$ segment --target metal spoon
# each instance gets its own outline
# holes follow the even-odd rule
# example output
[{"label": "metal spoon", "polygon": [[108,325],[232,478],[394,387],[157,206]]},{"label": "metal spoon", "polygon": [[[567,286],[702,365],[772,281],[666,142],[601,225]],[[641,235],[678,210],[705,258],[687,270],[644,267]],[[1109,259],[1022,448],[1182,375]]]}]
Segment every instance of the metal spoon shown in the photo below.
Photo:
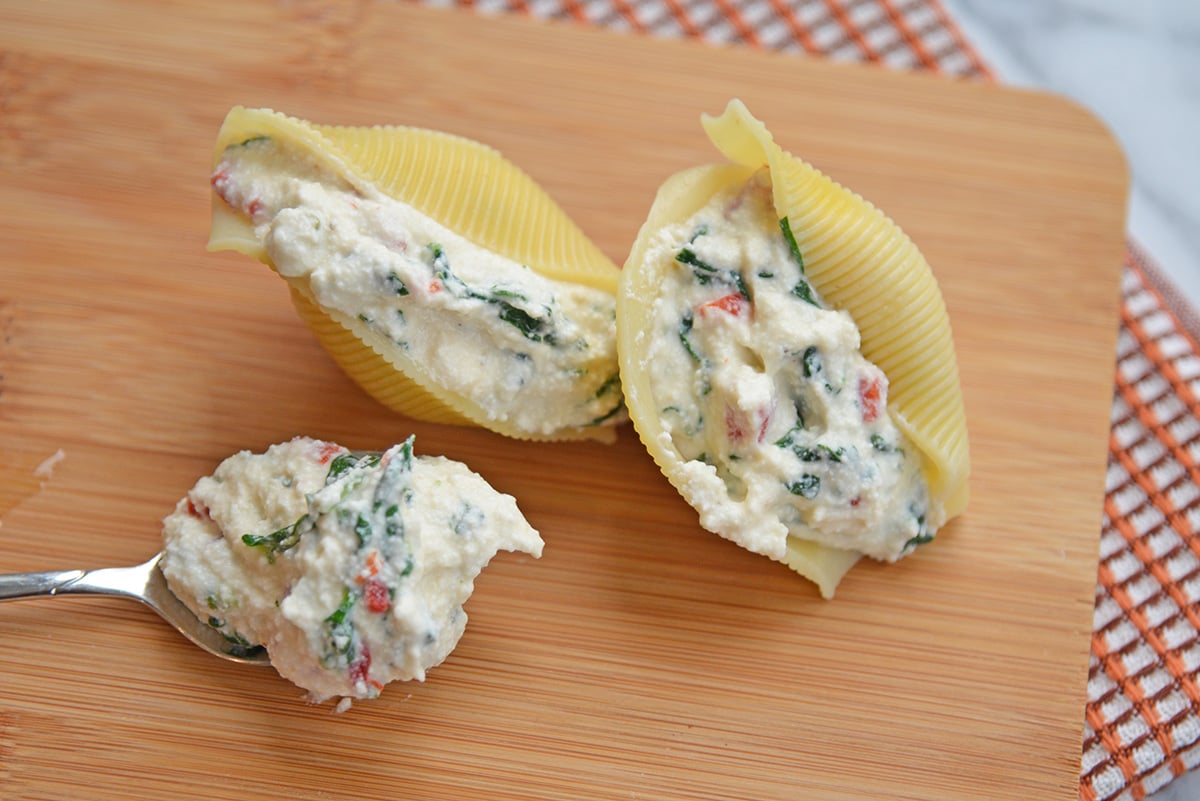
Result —
[{"label": "metal spoon", "polygon": [[219,657],[244,664],[268,665],[269,659],[265,648],[233,640],[194,615],[171,591],[159,566],[161,552],[145,563],[133,567],[59,571],[0,575],[0,601],[59,595],[104,595],[135,599],[147,605],[197,646]]}]

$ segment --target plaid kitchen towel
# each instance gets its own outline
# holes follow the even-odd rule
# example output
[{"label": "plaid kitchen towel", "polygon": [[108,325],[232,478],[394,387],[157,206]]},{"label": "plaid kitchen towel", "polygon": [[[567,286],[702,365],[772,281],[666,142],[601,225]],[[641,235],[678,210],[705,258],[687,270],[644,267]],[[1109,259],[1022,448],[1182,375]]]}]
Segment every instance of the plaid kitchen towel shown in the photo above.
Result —
[{"label": "plaid kitchen towel", "polygon": [[[1200,360],[1194,312],[1178,301],[1147,259],[1132,243],[1126,250],[1108,468],[1080,778],[1081,801],[1140,799],[1200,763],[1200,537],[1195,536],[1200,516]],[[869,61],[900,69],[925,70],[959,78],[994,80],[994,76],[936,0],[424,0],[431,5],[463,4],[485,13],[515,12],[667,37],[685,37],[822,56],[834,60]]]}]

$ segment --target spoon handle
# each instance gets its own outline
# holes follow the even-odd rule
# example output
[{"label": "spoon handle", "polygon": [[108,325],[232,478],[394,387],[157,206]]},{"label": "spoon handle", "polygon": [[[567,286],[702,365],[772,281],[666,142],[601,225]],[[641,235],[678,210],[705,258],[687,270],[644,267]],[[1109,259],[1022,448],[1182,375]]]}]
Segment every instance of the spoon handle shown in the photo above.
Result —
[{"label": "spoon handle", "polygon": [[84,570],[69,570],[65,571],[54,571],[0,575],[0,601],[56,595],[76,582],[86,574]]},{"label": "spoon handle", "polygon": [[264,648],[229,638],[198,617],[171,592],[158,566],[159,554],[143,564],[129,567],[8,574],[0,574],[0,601],[63,595],[100,595],[130,598],[147,605],[196,645],[222,658],[249,664],[269,665],[269,656]]}]

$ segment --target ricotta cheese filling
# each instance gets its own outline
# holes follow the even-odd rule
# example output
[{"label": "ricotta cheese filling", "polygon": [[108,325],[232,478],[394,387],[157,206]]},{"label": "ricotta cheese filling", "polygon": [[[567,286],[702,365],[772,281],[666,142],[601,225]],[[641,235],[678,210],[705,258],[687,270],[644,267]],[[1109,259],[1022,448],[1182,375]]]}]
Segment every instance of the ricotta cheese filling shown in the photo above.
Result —
[{"label": "ricotta cheese filling", "polygon": [[211,476],[201,479],[165,520],[163,571],[172,590],[197,615],[243,647],[264,646],[279,673],[308,691],[312,699],[376,697],[387,682],[423,678],[427,670],[443,661],[461,639],[467,619],[463,606],[473,589],[473,580],[499,549],[514,550],[540,556],[543,542],[518,511],[514,498],[497,492],[462,464],[439,457],[413,457],[411,439],[379,455],[354,454],[335,444],[301,437],[256,454],[243,451],[223,461]]},{"label": "ricotta cheese filling", "polygon": [[659,231],[647,258],[660,265],[664,283],[655,303],[647,362],[653,399],[665,427],[663,437],[684,463],[678,473],[681,493],[699,512],[701,525],[753,551],[780,559],[791,536],[892,561],[931,539],[945,517],[940,505],[932,502],[922,468],[922,456],[894,425],[887,411],[887,377],[861,355],[858,329],[848,313],[828,308],[804,275],[802,257],[786,224],[776,217],[768,174],[764,169],[745,184],[720,194],[686,221]]},{"label": "ricotta cheese filling", "polygon": [[286,278],[304,279],[316,303],[354,325],[364,326],[376,343],[422,367],[437,384],[475,402],[493,420],[507,422],[534,435],[549,435],[561,430],[619,422],[624,419],[616,362],[614,297],[602,290],[547,278],[525,266],[478,246],[405,203],[365,186],[354,187],[344,178],[264,136],[228,148],[212,177],[215,192],[249,219],[277,271]]}]

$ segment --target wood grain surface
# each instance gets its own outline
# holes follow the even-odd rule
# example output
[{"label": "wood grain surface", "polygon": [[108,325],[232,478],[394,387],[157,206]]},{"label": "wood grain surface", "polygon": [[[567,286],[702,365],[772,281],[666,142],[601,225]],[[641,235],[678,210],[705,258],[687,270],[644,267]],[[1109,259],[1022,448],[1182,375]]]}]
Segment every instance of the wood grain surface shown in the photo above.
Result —
[{"label": "wood grain surface", "polygon": [[[388,2],[12,2],[0,8],[0,572],[134,564],[159,549],[159,522],[194,481],[231,453],[306,434],[374,448],[415,433],[418,451],[462,459],[517,501],[548,543],[541,561],[501,554],[479,579],[462,644],[423,684],[397,685],[342,715],[310,704],[274,671],[229,665],[196,650],[139,606],[122,600],[69,598],[0,605],[0,797],[7,799],[779,799],[1075,799],[1110,406],[1127,173],[1115,142],[1087,112],[1055,97],[797,58]],[[942,282],[958,345],[973,449],[972,506],[933,544],[896,566],[859,565],[829,603],[788,570],[702,531],[626,427],[617,444],[538,445],[400,418],[375,405],[337,371],[293,313],[284,285],[257,262],[206,251],[211,143],[230,105],[267,106],[325,123],[407,123],[455,132],[494,145],[528,170],[620,264],[661,181],[676,169],[717,159],[697,121],[738,95],[786,146],[888,211],[922,247]],[[33,472],[60,449],[64,455],[48,479]]]}]

